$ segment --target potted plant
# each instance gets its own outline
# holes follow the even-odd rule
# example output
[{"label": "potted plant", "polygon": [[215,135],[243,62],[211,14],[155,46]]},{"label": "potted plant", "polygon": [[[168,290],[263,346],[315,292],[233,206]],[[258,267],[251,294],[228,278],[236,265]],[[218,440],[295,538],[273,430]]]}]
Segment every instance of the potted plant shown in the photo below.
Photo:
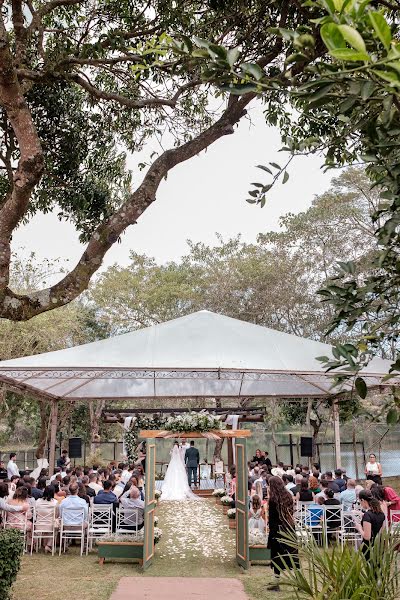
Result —
[{"label": "potted plant", "polygon": [[230,496],[225,495],[221,497],[221,503],[223,507],[223,513],[226,514],[227,514],[228,509],[231,507],[234,501],[233,500]]},{"label": "potted plant", "polygon": [[215,489],[212,493],[212,496],[215,497],[216,501],[216,504],[221,504],[221,499],[224,495],[225,497],[225,492],[224,488],[217,488],[219,489]]},{"label": "potted plant", "polygon": [[259,530],[254,529],[249,531],[249,556],[250,562],[259,561],[265,561],[270,560],[271,556],[270,551],[267,547],[268,538],[268,534]]},{"label": "potted plant", "polygon": [[228,508],[227,513],[228,521],[230,530],[231,529],[236,529],[236,508]]},{"label": "potted plant", "polygon": [[[97,540],[99,563],[104,564],[106,558],[114,558],[112,559],[125,558],[138,559],[140,565],[143,565],[143,548],[144,542],[143,535],[143,529],[135,535],[125,534],[114,534],[106,535]],[[162,530],[156,527],[154,529],[154,542],[157,543],[161,538],[162,534]]]}]

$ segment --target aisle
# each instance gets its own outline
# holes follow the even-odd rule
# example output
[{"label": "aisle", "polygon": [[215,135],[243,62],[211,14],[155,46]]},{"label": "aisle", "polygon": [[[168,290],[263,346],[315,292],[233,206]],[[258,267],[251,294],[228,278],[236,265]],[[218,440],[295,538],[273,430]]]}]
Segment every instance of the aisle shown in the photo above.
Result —
[{"label": "aisle", "polygon": [[163,538],[156,552],[160,560],[177,561],[188,563],[197,563],[204,566],[204,560],[208,564],[219,565],[235,561],[235,541],[234,532],[229,530],[227,517],[222,513],[222,509],[216,506],[214,500],[200,499],[199,501],[179,502],[168,501],[160,502],[158,512],[160,519],[159,525],[163,531]]},{"label": "aisle", "polygon": [[236,579],[200,578],[191,578],[188,586],[188,579],[179,577],[162,578],[158,577],[141,578],[137,577],[123,577],[109,600],[132,600],[132,598],[158,600],[208,600],[218,595],[219,599],[234,600],[248,600],[248,597],[244,591],[243,584]]}]

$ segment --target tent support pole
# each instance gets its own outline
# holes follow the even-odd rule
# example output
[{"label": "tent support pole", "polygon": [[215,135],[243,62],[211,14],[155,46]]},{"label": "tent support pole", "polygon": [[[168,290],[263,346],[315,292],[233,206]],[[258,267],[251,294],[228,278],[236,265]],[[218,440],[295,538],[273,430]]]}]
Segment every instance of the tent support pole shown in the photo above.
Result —
[{"label": "tent support pole", "polygon": [[51,405],[50,428],[50,441],[49,464],[49,474],[50,476],[54,474],[55,465],[56,461],[56,440],[58,417],[58,402],[55,400],[53,400]]},{"label": "tent support pole", "polygon": [[335,463],[336,469],[341,469],[341,450],[340,431],[339,410],[338,401],[336,398],[333,402],[333,418],[334,430],[335,452]]}]

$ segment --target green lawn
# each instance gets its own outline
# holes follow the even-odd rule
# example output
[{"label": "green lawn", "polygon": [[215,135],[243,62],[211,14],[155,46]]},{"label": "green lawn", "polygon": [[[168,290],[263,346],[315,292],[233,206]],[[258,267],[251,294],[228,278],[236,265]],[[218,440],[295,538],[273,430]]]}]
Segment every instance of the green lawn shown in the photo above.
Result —
[{"label": "green lawn", "polygon": [[[14,598],[20,600],[30,600],[38,598],[42,600],[56,600],[62,591],[73,590],[74,597],[80,600],[108,600],[120,578],[125,576],[236,577],[244,582],[245,588],[251,600],[260,600],[266,596],[265,586],[272,580],[270,567],[264,566],[254,566],[246,573],[235,562],[235,539],[233,530],[229,530],[227,519],[211,500],[206,500],[206,516],[202,517],[200,505],[192,510],[191,521],[188,520],[187,512],[190,505],[183,508],[172,504],[161,504],[158,510],[159,526],[163,531],[163,536],[156,548],[156,554],[153,566],[145,574],[133,561],[107,562],[102,567],[98,565],[96,552],[80,557],[76,548],[71,548],[66,555],[52,557],[41,553],[23,557],[22,567],[14,587]],[[273,594],[279,600],[288,600],[294,596],[286,593]],[[223,590],[216,590],[216,594],[222,595]]]}]

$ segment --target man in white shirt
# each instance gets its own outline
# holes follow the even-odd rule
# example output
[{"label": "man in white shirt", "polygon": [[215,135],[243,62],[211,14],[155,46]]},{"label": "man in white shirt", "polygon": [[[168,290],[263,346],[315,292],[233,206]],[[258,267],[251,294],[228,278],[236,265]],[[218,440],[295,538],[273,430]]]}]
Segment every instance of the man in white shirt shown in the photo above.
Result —
[{"label": "man in white shirt", "polygon": [[76,527],[82,525],[82,514],[75,510],[67,510],[70,509],[83,509],[83,521],[86,522],[88,514],[88,505],[86,501],[78,496],[78,484],[72,483],[69,487],[70,494],[60,505],[59,509],[60,517],[64,519],[64,524],[69,527],[74,526]]},{"label": "man in white shirt", "polygon": [[16,453],[11,453],[10,455],[10,459],[7,465],[7,475],[9,480],[11,480],[12,476],[20,476],[20,473],[16,463]]},{"label": "man in white shirt", "polygon": [[95,473],[91,473],[89,476],[89,482],[88,487],[89,487],[95,491],[96,495],[97,495],[100,490],[103,490],[103,486],[98,483],[98,476],[97,472]]}]

